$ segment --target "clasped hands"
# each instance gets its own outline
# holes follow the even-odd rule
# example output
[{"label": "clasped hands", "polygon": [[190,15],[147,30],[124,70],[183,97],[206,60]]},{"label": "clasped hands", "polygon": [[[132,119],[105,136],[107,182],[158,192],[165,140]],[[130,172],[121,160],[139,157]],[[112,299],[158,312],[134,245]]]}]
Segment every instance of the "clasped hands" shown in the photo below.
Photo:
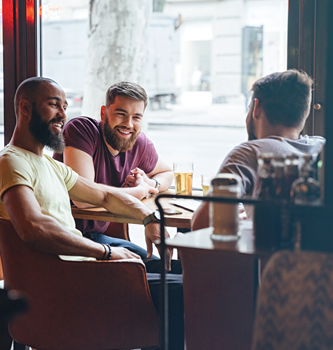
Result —
[{"label": "clasped hands", "polygon": [[141,169],[137,167],[136,168],[130,171],[130,175],[128,175],[125,179],[123,187],[130,187],[145,186],[148,192],[146,193],[159,193],[159,191],[155,188],[156,186],[156,182],[148,177],[145,172]]}]

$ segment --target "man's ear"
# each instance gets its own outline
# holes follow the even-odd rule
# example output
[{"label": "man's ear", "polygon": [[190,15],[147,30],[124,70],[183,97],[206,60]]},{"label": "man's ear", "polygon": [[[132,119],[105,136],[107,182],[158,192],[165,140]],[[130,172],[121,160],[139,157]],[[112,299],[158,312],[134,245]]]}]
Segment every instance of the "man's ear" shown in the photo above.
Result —
[{"label": "man's ear", "polygon": [[252,115],[254,119],[259,119],[259,117],[261,113],[261,106],[258,99],[256,97],[253,101],[253,111]]},{"label": "man's ear", "polygon": [[103,123],[105,119],[106,107],[107,106],[102,105],[104,106],[101,106],[100,114],[101,120]]},{"label": "man's ear", "polygon": [[19,109],[20,115],[24,117],[26,120],[30,119],[32,112],[32,103],[27,100],[23,99],[19,101]]}]

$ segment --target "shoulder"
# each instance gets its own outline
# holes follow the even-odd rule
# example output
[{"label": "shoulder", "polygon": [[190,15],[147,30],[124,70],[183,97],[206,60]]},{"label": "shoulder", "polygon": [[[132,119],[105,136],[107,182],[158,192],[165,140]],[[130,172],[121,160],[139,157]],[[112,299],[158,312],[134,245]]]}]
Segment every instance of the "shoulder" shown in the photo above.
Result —
[{"label": "shoulder", "polygon": [[137,139],[136,143],[139,145],[147,145],[148,143],[152,143],[152,141],[150,141],[146,135],[142,132],[141,131]]},{"label": "shoulder", "polygon": [[80,131],[99,132],[99,121],[95,119],[88,117],[84,116],[80,116],[72,119],[68,121],[64,127],[64,134],[65,134],[72,131]]},{"label": "shoulder", "polygon": [[[99,121],[92,118],[86,117],[78,117],[71,120],[65,125],[63,134],[65,139],[66,147],[73,147],[83,151],[91,156],[92,156],[102,141],[102,136]],[[61,160],[61,157],[57,156],[57,159]]]},{"label": "shoulder", "polygon": [[13,146],[6,146],[0,153],[0,166],[1,170],[4,170],[4,167],[8,168],[9,167],[14,169],[23,168],[31,168],[31,166],[34,162],[35,155],[23,149]]},{"label": "shoulder", "polygon": [[38,172],[38,163],[40,160],[38,156],[30,152],[20,148],[13,146],[6,146],[0,153],[0,196],[9,188],[19,184],[28,186],[33,188],[35,182],[39,175]]},{"label": "shoulder", "polygon": [[152,141],[142,132],[141,132],[137,138],[137,139],[132,149],[134,152],[141,151],[146,151],[150,149],[155,149]]},{"label": "shoulder", "polygon": [[229,153],[226,158],[226,159],[231,161],[234,160],[239,159],[243,159],[247,161],[251,159],[256,157],[258,152],[260,148],[260,144],[256,142],[252,141],[246,141],[234,147]]}]

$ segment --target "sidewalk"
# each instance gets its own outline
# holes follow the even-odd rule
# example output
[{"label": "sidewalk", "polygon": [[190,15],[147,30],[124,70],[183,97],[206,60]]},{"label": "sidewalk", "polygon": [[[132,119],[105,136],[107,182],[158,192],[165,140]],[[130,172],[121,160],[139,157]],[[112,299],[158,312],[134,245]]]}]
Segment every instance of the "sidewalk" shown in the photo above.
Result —
[{"label": "sidewalk", "polygon": [[148,120],[148,125],[164,125],[187,126],[210,127],[245,128],[245,123],[246,113],[244,105],[236,104],[214,104],[206,106],[193,106],[193,107],[178,105],[170,105],[170,110],[148,110],[144,113]]}]

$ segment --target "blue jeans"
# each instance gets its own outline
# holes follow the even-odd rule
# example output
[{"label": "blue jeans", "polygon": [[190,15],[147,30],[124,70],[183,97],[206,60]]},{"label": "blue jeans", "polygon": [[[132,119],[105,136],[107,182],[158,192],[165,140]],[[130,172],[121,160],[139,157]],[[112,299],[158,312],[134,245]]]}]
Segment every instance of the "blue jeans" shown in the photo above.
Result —
[{"label": "blue jeans", "polygon": [[[112,246],[117,247],[121,247],[126,248],[140,256],[143,260],[147,258],[147,251],[139,246],[129,241],[104,235],[100,233],[96,232],[89,232],[91,233],[86,233],[84,236],[94,241],[95,242],[105,244],[109,244]],[[150,258],[155,259],[160,259],[156,256],[154,255]]]}]

